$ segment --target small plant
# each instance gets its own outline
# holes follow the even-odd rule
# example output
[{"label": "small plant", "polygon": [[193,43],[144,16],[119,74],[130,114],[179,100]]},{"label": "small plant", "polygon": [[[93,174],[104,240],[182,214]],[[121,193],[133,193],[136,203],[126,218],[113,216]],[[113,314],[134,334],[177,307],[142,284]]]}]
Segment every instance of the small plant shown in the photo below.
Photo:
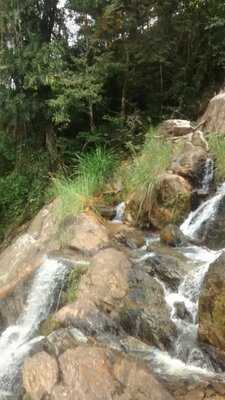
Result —
[{"label": "small plant", "polygon": [[54,184],[53,191],[55,195],[59,197],[60,201],[59,212],[62,219],[69,215],[76,215],[83,211],[88,206],[92,204],[94,195],[101,193],[104,185],[109,177],[112,176],[113,171],[117,165],[115,157],[112,153],[106,151],[98,147],[95,151],[81,156],[77,156],[77,163],[72,178],[59,177],[54,180]]},{"label": "small plant", "polygon": [[208,141],[210,150],[213,156],[215,157],[216,161],[216,181],[219,182],[223,181],[225,178],[225,156],[224,158],[225,152],[225,135],[221,134],[211,133],[209,136]]}]

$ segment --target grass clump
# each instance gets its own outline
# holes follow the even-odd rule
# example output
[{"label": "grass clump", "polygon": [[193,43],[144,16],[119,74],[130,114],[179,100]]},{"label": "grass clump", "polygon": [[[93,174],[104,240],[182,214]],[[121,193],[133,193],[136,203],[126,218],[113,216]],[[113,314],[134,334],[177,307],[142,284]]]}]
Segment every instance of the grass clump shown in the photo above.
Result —
[{"label": "grass clump", "polygon": [[210,151],[215,158],[216,160],[216,172],[215,170],[216,176],[216,178],[217,184],[225,179],[225,156],[224,158],[225,152],[225,138],[224,134],[219,134],[213,133],[209,135],[208,139],[209,147]]},{"label": "grass clump", "polygon": [[168,168],[171,162],[172,156],[172,144],[162,138],[157,137],[156,131],[150,129],[147,133],[145,142],[140,154],[134,154],[133,160],[131,164],[125,166],[125,171],[123,170],[121,174],[124,181],[125,188],[128,198],[134,199],[135,203],[140,204],[139,212],[142,213],[146,205],[149,208],[152,201],[152,189],[157,180],[159,175],[164,173]]},{"label": "grass clump", "polygon": [[111,177],[117,163],[115,157],[111,152],[106,152],[103,148],[98,148],[94,151],[77,157],[77,163],[71,178],[60,177],[55,179],[54,182],[53,192],[60,200],[60,216],[62,219],[69,215],[77,215],[83,211],[88,206],[92,205],[94,196],[100,194],[106,181]]}]

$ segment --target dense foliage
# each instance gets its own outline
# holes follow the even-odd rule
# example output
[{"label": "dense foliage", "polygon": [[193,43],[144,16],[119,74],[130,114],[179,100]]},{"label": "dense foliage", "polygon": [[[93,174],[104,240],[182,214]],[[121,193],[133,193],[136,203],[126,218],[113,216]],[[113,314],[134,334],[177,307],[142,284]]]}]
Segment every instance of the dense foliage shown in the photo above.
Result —
[{"label": "dense foliage", "polygon": [[2,221],[12,220],[19,215],[21,221],[21,210],[32,201],[38,206],[50,174],[59,168],[68,169],[76,153],[89,150],[95,145],[113,148],[118,152],[126,151],[133,145],[139,144],[147,125],[156,123],[163,117],[170,116],[195,118],[203,110],[208,99],[224,82],[225,56],[225,3],[220,0],[68,0],[64,2],[57,0],[0,0],[0,131],[0,200],[0,224],[5,225]]}]

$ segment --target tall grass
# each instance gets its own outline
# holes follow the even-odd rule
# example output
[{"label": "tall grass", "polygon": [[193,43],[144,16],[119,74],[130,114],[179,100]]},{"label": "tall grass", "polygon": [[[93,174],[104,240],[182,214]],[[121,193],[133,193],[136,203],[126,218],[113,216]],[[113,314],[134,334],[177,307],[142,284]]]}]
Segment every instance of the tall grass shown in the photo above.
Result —
[{"label": "tall grass", "polygon": [[140,205],[139,209],[140,213],[146,205],[149,208],[151,204],[152,189],[159,175],[165,172],[168,168],[171,162],[172,156],[172,145],[167,141],[157,137],[157,132],[152,129],[148,131],[144,145],[140,154],[134,156],[132,163],[126,167],[125,174],[123,171],[123,178],[128,198],[134,199],[134,201]]},{"label": "tall grass", "polygon": [[115,156],[110,152],[108,152],[98,147],[95,151],[77,157],[76,167],[74,169],[74,173],[72,178],[61,177],[54,179],[53,192],[60,200],[59,207],[60,217],[65,217],[71,214],[76,215],[83,211],[86,207],[92,203],[93,195],[100,194],[103,187],[109,177],[112,176],[113,171],[117,164]]},{"label": "tall grass", "polygon": [[225,180],[225,135],[221,134],[211,133],[208,138],[209,147],[210,151],[215,158],[216,160],[216,181],[219,183],[224,180]]}]

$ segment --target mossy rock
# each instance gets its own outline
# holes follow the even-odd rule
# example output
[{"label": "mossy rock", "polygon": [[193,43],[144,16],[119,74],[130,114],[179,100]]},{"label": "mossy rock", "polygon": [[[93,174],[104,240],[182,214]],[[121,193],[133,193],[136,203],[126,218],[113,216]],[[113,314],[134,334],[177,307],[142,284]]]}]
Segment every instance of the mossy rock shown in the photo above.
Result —
[{"label": "mossy rock", "polygon": [[39,328],[39,335],[42,336],[46,336],[46,337],[56,330],[62,327],[59,321],[55,320],[54,315],[51,314],[46,320],[42,322]]},{"label": "mossy rock", "polygon": [[73,303],[77,298],[77,294],[79,287],[80,281],[82,277],[87,271],[89,267],[81,265],[76,267],[72,269],[68,277],[66,288],[62,296],[63,298],[62,300],[64,304],[71,303]]}]

